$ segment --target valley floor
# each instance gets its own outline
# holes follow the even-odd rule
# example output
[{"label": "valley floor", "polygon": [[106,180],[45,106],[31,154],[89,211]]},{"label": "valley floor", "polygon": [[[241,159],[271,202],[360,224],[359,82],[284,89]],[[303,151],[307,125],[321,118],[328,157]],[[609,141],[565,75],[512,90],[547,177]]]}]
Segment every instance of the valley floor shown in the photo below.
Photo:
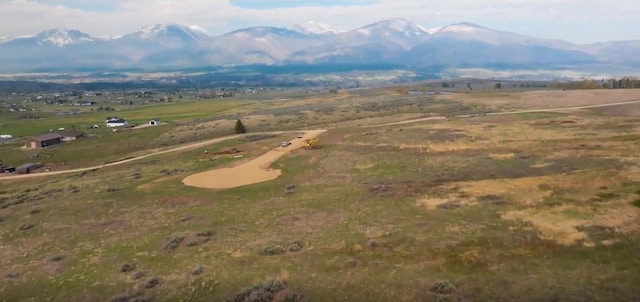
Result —
[{"label": "valley floor", "polygon": [[[0,181],[0,301],[491,301],[635,301],[640,294],[640,158],[637,153],[640,146],[640,90],[623,92],[598,90],[509,93],[465,93],[437,96],[407,96],[391,91],[363,91],[228,108],[218,118],[137,130],[106,140],[143,138],[176,146],[184,136],[197,140],[232,124],[240,116],[254,132],[324,128],[316,147],[295,149],[268,166],[282,172],[277,179],[230,189],[207,189],[185,186],[183,180],[193,174],[233,166],[258,158],[296,133],[288,132],[239,137],[155,155],[118,165],[60,175]],[[82,140],[50,151],[52,164],[63,150],[83,150]],[[619,106],[549,110],[555,108],[608,103],[630,102]],[[112,156],[123,159],[150,151],[138,149]],[[489,113],[541,109],[546,111],[496,115]],[[17,150],[6,148],[1,155],[20,157]],[[99,159],[88,156],[81,163],[99,163]],[[405,120],[457,116],[466,118],[436,118],[400,123]]]}]

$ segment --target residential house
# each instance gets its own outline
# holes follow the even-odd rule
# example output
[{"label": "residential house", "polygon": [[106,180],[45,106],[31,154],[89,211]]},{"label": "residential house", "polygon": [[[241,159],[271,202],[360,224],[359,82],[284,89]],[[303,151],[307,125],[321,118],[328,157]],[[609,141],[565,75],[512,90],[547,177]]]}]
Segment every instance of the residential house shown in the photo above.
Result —
[{"label": "residential house", "polygon": [[121,118],[115,117],[108,117],[105,122],[107,127],[120,127],[128,125],[128,122],[125,120]]}]

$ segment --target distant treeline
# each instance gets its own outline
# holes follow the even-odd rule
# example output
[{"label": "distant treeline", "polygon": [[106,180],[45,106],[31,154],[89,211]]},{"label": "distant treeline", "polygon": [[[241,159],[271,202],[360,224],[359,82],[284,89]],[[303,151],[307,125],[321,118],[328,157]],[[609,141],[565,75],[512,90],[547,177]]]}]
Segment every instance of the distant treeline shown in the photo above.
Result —
[{"label": "distant treeline", "polygon": [[619,80],[613,79],[607,80],[605,81],[601,84],[602,88],[611,89],[625,89],[640,88],[640,79],[634,78],[624,78]]},{"label": "distant treeline", "polygon": [[585,79],[580,81],[560,82],[553,81],[547,86],[551,88],[564,89],[629,89],[640,88],[640,79],[636,78],[623,78],[619,79],[607,79],[597,80]]},{"label": "distant treeline", "polygon": [[27,93],[43,91],[56,92],[90,91],[109,90],[124,90],[143,89],[156,88],[154,89],[168,88],[168,85],[155,82],[123,82],[119,83],[115,82],[76,83],[71,83],[67,84],[35,81],[0,81],[0,93]]},{"label": "distant treeline", "polygon": [[[148,79],[136,78],[129,81],[119,76],[114,76],[112,80],[108,79],[100,79],[99,81],[82,83],[72,83],[73,79],[69,79],[67,84],[56,78],[57,82],[53,81],[22,80],[8,81],[0,81],[0,94],[15,93],[29,93],[46,91],[65,93],[79,91],[125,91],[151,89],[162,92],[174,92],[186,89],[213,89],[259,87],[333,87],[350,88],[361,87],[359,80],[345,78],[335,79],[331,77],[310,80],[305,74],[289,74],[282,76],[277,74],[290,70],[283,67],[265,67],[260,71],[271,70],[276,74],[268,74],[238,69],[226,73],[206,74],[201,74],[185,76],[176,75],[157,79]],[[604,79],[598,80],[588,79],[563,82],[555,81],[517,82],[494,83],[494,88],[499,89],[512,87],[531,88],[566,89],[627,89],[640,88],[640,78],[627,77],[618,79]],[[415,81],[436,79],[433,74],[423,73],[410,78],[400,78],[389,81],[386,85]],[[442,82],[442,88],[448,88],[465,87],[463,82],[449,81],[451,82]],[[95,76],[103,76],[103,74],[95,74],[88,77]],[[320,68],[312,70],[320,73]],[[468,82],[466,88],[472,88]],[[241,72],[246,71],[247,75]]]}]

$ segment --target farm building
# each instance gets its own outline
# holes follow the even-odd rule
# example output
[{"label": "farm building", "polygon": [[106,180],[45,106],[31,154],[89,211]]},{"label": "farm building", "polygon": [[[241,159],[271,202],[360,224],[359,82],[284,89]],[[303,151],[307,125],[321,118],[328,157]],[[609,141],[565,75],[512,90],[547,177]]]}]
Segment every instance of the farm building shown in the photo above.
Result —
[{"label": "farm building", "polygon": [[155,126],[160,125],[160,120],[158,119],[151,119],[148,123],[149,126]]},{"label": "farm building", "polygon": [[107,127],[120,127],[128,125],[128,122],[125,120],[121,118],[115,117],[108,117],[105,122]]},{"label": "farm building", "polygon": [[44,134],[29,138],[25,142],[25,148],[32,148],[30,149],[39,148],[44,148],[53,145],[61,143],[63,136],[55,132]]},{"label": "farm building", "polygon": [[32,172],[39,167],[35,164],[31,163],[26,163],[15,168],[17,174],[28,174]]},{"label": "farm building", "polygon": [[77,139],[83,137],[84,134],[80,131],[72,129],[67,129],[69,130],[62,130],[54,131],[54,133],[61,135],[61,141],[66,142],[68,141],[72,141]]}]

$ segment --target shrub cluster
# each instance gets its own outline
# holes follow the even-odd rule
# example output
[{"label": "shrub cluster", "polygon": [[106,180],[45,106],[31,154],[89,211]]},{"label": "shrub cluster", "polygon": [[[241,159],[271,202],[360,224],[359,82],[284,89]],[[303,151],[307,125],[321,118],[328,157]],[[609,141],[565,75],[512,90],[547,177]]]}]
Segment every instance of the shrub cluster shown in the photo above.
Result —
[{"label": "shrub cluster", "polygon": [[134,270],[135,270],[136,266],[135,264],[125,263],[121,266],[120,271],[122,273],[130,272]]},{"label": "shrub cluster", "polygon": [[227,301],[230,302],[268,302],[275,301],[275,296],[277,295],[281,297],[283,302],[296,302],[304,300],[304,296],[298,293],[292,292],[288,290],[288,284],[285,280],[271,279],[263,284],[255,285],[243,289],[232,298]]},{"label": "shrub cluster", "polygon": [[273,256],[280,255],[284,254],[288,252],[290,253],[294,253],[302,251],[303,247],[303,244],[299,241],[294,241],[294,242],[290,244],[285,247],[281,245],[274,245],[268,246],[263,249],[262,254],[266,256]]},{"label": "shrub cluster", "polygon": [[184,239],[184,237],[182,236],[174,236],[176,237],[172,237],[168,238],[168,241],[163,248],[164,251],[168,253],[175,251],[179,246]]}]

